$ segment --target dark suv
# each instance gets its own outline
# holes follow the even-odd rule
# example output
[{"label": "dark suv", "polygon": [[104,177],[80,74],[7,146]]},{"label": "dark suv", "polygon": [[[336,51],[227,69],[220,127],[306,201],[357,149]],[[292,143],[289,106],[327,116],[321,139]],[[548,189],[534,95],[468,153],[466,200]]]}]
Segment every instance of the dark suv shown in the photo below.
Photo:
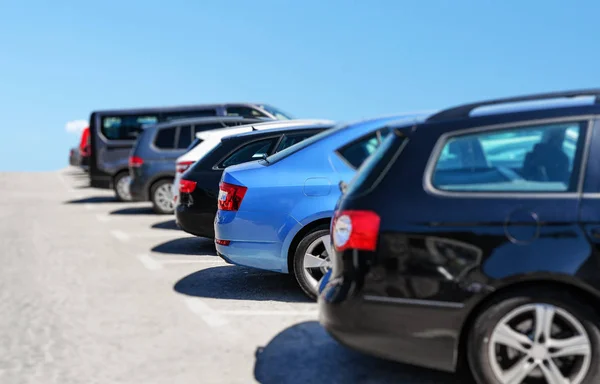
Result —
[{"label": "dark suv", "polygon": [[[362,166],[339,202],[332,226],[334,253],[331,269],[320,283],[320,321],[334,337],[353,348],[395,360],[448,371],[467,366],[478,383],[600,383],[600,369],[600,198],[600,89],[535,95],[482,102],[441,111],[423,120],[396,126],[377,153]],[[501,110],[502,104],[514,104],[510,109]],[[590,96],[592,104],[582,97]]]},{"label": "dark suv", "polygon": [[266,121],[265,120],[239,117],[218,117],[216,118],[202,118],[184,119],[150,126],[143,130],[135,144],[129,160],[130,179],[129,190],[132,201],[152,201],[154,211],[162,214],[173,213],[174,209],[172,186],[176,171],[176,159],[186,152],[198,132]]}]

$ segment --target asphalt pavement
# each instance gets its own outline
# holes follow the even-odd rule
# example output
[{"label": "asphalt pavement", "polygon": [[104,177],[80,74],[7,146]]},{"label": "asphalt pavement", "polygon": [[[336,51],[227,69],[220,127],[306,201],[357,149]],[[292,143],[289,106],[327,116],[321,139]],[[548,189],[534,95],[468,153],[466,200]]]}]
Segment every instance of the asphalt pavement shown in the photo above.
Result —
[{"label": "asphalt pavement", "polygon": [[0,384],[42,383],[98,383],[157,384],[202,383],[381,383],[450,384],[463,382],[455,376],[373,358],[343,347],[328,336],[318,323],[316,304],[307,300],[290,276],[229,265],[216,256],[211,240],[194,237],[177,229],[172,215],[154,215],[148,203],[118,203],[110,191],[88,188],[88,176],[74,167],[60,171],[45,173],[0,173],[0,289]]}]

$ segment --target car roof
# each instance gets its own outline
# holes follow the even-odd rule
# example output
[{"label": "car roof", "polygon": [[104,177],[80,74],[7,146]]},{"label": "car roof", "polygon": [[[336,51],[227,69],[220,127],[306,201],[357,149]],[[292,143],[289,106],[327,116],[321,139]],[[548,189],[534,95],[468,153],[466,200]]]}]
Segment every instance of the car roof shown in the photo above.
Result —
[{"label": "car roof", "polygon": [[299,131],[306,130],[310,130],[325,129],[333,127],[335,123],[331,121],[331,123],[312,124],[304,125],[299,125],[289,126],[264,130],[260,130],[247,132],[233,135],[225,137],[221,140],[224,141],[250,138],[254,137],[268,135],[275,133],[281,133]]},{"label": "car roof", "polygon": [[224,103],[213,103],[205,104],[187,105],[147,107],[135,108],[111,109],[93,111],[92,114],[100,114],[104,115],[111,114],[136,114],[145,113],[166,112],[189,111],[199,109],[209,109],[221,107],[242,106],[253,106],[257,107],[263,105],[272,105],[267,103],[243,102],[228,102]]},{"label": "car roof", "polygon": [[600,113],[600,89],[585,89],[581,90],[575,90],[524,95],[520,96],[487,100],[460,105],[445,109],[428,117],[426,122],[434,122],[463,119],[467,119],[480,116],[485,116],[518,113],[528,111],[536,111],[542,113],[552,110],[561,109],[564,114],[571,114],[579,112],[588,113]]},{"label": "car roof", "polygon": [[[237,121],[244,122],[248,121],[248,124],[264,121],[266,119],[252,118],[246,118],[238,116],[212,116],[208,117],[199,117],[180,119],[175,119],[170,121],[158,123],[151,124],[147,124],[147,127],[153,127],[162,128],[166,127],[184,125],[203,124],[207,124],[215,122],[233,122]],[[272,121],[272,119],[268,119],[268,121]]]},{"label": "car roof", "polygon": [[273,120],[265,122],[261,122],[253,123],[231,127],[200,132],[196,133],[196,138],[206,139],[212,136],[219,136],[223,137],[229,135],[231,131],[250,129],[258,131],[259,130],[274,129],[286,127],[292,127],[322,123],[323,124],[333,123],[334,121],[314,119],[297,119],[293,120]]}]

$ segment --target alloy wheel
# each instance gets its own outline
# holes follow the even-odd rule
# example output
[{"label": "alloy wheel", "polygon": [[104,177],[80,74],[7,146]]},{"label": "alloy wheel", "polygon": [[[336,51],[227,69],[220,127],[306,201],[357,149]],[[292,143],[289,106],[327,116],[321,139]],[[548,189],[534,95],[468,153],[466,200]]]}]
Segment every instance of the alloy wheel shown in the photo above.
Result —
[{"label": "alloy wheel", "polygon": [[127,176],[120,177],[117,182],[116,189],[119,196],[122,200],[127,201],[131,201],[130,184],[131,178],[128,174]]},{"label": "alloy wheel", "polygon": [[545,382],[549,384],[581,384],[590,368],[592,353],[591,342],[588,334],[581,322],[567,311],[559,307],[548,304],[537,303],[520,306],[508,313],[493,329],[490,340],[488,350],[492,371],[501,384],[515,384],[526,383],[528,379],[538,382]]},{"label": "alloy wheel", "polygon": [[155,191],[155,202],[158,207],[164,212],[169,212],[174,210],[174,205],[172,184],[166,183],[159,186]]},{"label": "alloy wheel", "polygon": [[330,267],[330,258],[332,254],[331,241],[331,235],[326,235],[318,238],[309,245],[303,259],[303,268],[306,279],[316,291],[319,281]]}]

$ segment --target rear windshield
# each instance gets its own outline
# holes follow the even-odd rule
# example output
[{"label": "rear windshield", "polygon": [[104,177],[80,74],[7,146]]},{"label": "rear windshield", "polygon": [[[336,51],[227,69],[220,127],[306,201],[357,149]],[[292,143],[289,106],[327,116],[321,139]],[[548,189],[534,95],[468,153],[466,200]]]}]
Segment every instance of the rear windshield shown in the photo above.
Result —
[{"label": "rear windshield", "polygon": [[268,157],[261,164],[267,165],[272,164],[285,158],[315,143],[347,127],[347,124],[342,124],[333,128],[325,130],[298,143],[280,151]]},{"label": "rear windshield", "polygon": [[406,137],[401,137],[395,134],[389,134],[382,142],[378,149],[369,157],[361,165],[351,181],[349,182],[346,194],[351,195],[354,197],[368,193],[385,175],[386,170],[383,169],[386,164],[390,163],[396,152],[396,149],[404,143]]},{"label": "rear windshield", "polygon": [[199,144],[203,142],[203,140],[199,138],[197,138],[186,148],[186,152],[188,152],[192,149],[199,145]]}]

